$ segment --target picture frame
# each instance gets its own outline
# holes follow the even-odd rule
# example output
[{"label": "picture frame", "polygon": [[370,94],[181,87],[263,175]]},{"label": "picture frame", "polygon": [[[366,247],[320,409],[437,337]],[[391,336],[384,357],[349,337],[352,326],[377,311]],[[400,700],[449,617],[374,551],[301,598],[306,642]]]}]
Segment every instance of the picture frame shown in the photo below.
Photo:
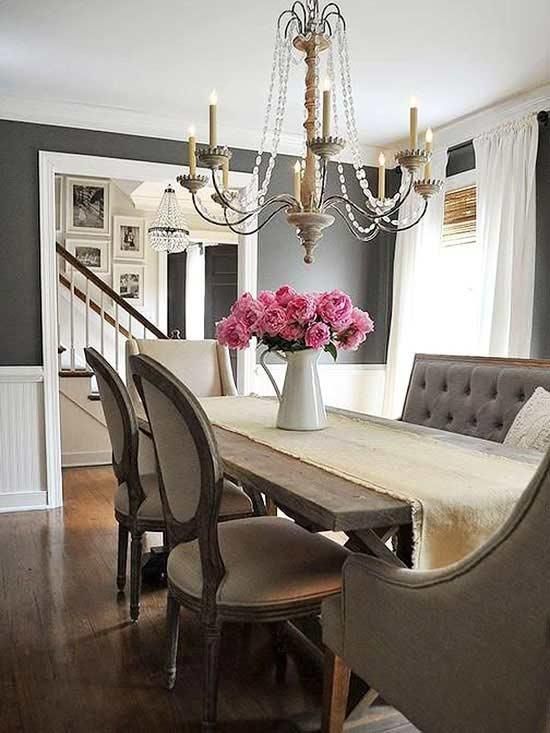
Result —
[{"label": "picture frame", "polygon": [[73,255],[82,264],[98,275],[108,275],[110,271],[110,240],[106,239],[102,240],[97,239],[79,239],[67,238],[65,244],[67,251]]},{"label": "picture frame", "polygon": [[56,175],[55,178],[55,224],[56,240],[59,241],[63,232],[65,203],[64,192],[64,180],[62,176]]},{"label": "picture frame", "polygon": [[113,289],[132,306],[136,307],[140,307],[144,305],[145,269],[144,265],[137,265],[129,263],[113,263],[112,282]]},{"label": "picture frame", "polygon": [[113,218],[113,259],[138,261],[143,262],[145,258],[145,220],[138,217],[116,215]]},{"label": "picture frame", "polygon": [[109,179],[83,178],[66,178],[66,191],[65,195],[66,205],[66,233],[80,235],[110,235],[110,183]]}]

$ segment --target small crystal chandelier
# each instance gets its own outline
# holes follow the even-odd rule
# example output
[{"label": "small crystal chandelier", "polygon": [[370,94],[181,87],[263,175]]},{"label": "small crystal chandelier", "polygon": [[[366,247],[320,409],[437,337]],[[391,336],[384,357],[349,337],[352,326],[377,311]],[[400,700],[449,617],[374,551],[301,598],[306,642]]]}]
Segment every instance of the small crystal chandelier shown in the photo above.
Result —
[{"label": "small crystal chandelier", "polygon": [[184,251],[189,246],[189,228],[182,212],[178,204],[174,188],[169,184],[164,192],[154,219],[148,230],[150,246],[157,251],[175,253]]},{"label": "small crystal chandelier", "polygon": [[[290,9],[280,15],[277,25],[273,60],[263,132],[249,186],[242,190],[229,190],[228,173],[232,152],[217,140],[217,98],[214,93],[210,101],[210,137],[208,146],[198,149],[194,132],[189,137],[189,174],[179,176],[177,181],[191,193],[195,210],[209,223],[226,227],[237,234],[246,235],[256,233],[278,214],[285,215],[305,250],[304,262],[314,262],[313,252],[325,229],[333,224],[336,216],[340,217],[354,236],[365,243],[373,240],[380,231],[397,232],[414,227],[426,213],[429,199],[441,191],[443,183],[431,177],[432,133],[428,131],[424,145],[418,144],[418,119],[416,103],[411,103],[409,147],[395,156],[402,173],[400,189],[393,197],[387,197],[385,190],[385,158],[380,156],[377,197],[370,190],[356,125],[345,20],[337,4],[331,1],[321,10],[319,0],[296,0]],[[305,102],[306,114],[302,160],[295,166],[293,192],[267,197],[281,138],[287,105],[289,70],[297,52],[304,55],[307,68],[305,79]],[[351,150],[355,175],[365,200],[359,204],[349,197],[345,170],[341,156],[346,144]],[[211,198],[223,209],[209,210],[207,202],[199,198],[198,193],[207,183],[207,177],[197,173],[197,163],[210,171],[215,191]],[[326,195],[330,160],[335,160],[340,194]],[[412,204],[406,218],[397,214],[408,198]],[[321,62],[324,57],[327,80],[323,90],[321,82]],[[219,180],[219,170],[223,171],[223,180]]]}]

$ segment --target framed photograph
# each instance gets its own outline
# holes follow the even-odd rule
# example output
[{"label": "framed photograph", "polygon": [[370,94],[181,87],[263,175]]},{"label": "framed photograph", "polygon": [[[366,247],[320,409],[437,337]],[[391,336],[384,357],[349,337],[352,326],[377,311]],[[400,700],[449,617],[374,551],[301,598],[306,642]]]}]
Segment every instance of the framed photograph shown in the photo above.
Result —
[{"label": "framed photograph", "polygon": [[62,234],[63,226],[64,199],[63,192],[63,176],[55,176],[55,223],[56,237],[58,242]]},{"label": "framed photograph", "polygon": [[122,216],[113,216],[113,257],[116,259],[127,259],[143,261],[145,256],[144,245],[144,239],[145,223],[143,219],[134,217]]},{"label": "framed photograph", "polygon": [[99,179],[67,178],[66,183],[66,231],[70,234],[90,234],[105,235],[110,233],[110,180]]},{"label": "framed photograph", "polygon": [[105,274],[109,274],[110,268],[110,240],[91,240],[67,239],[65,244],[67,251],[74,255],[79,262],[99,275]]},{"label": "framed photograph", "polygon": [[120,263],[113,263],[113,289],[123,298],[127,300],[130,305],[139,307],[144,305],[144,284],[145,270],[144,266]]}]

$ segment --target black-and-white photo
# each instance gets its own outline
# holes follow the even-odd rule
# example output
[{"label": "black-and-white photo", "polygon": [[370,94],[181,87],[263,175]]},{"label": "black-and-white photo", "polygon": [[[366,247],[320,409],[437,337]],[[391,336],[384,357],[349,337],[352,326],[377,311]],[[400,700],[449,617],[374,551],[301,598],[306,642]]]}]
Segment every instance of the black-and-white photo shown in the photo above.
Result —
[{"label": "black-and-white photo", "polygon": [[121,263],[113,263],[113,289],[117,292],[133,306],[140,306],[144,305],[144,266],[125,265]]},{"label": "black-and-white photo", "polygon": [[139,228],[134,226],[121,225],[121,251],[126,252],[136,252],[139,247]]},{"label": "black-and-white photo", "polygon": [[113,220],[113,255],[114,259],[130,260],[135,261],[144,261],[145,256],[144,245],[144,239],[145,223],[143,219],[138,217],[114,215]]},{"label": "black-and-white photo", "polygon": [[77,246],[75,250],[75,255],[79,262],[87,267],[99,269],[101,268],[101,249],[93,246]]},{"label": "black-and-white photo", "polygon": [[70,178],[67,181],[67,192],[66,196],[67,204],[67,224],[66,228],[69,233],[88,234],[108,234],[110,230],[110,207],[109,182],[98,179]]},{"label": "black-and-white photo", "polygon": [[79,263],[92,270],[97,274],[108,274],[110,269],[110,243],[108,240],[78,239],[67,239],[65,245],[67,250],[77,259]]}]

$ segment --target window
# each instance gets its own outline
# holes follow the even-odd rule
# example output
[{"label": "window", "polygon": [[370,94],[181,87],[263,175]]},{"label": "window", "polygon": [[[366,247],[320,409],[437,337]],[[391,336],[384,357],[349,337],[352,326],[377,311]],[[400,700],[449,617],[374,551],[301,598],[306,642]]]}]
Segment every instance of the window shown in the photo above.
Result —
[{"label": "window", "polygon": [[449,190],[445,193],[443,232],[442,242],[445,246],[469,244],[474,243],[476,239],[476,216],[477,212],[476,191],[476,185],[470,185],[465,187]]}]

